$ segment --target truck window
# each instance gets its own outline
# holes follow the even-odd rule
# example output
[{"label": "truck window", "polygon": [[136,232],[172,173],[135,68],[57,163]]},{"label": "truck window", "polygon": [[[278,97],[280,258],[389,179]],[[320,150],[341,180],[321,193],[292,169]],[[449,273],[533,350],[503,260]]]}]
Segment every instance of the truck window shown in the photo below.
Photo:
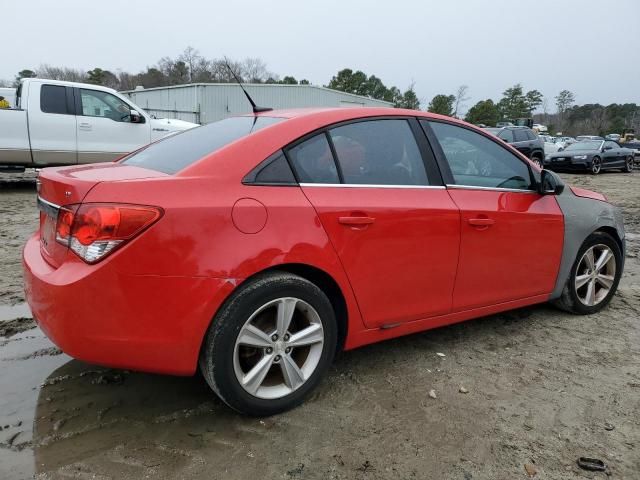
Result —
[{"label": "truck window", "polygon": [[130,117],[131,107],[129,105],[115,96],[106,92],[96,90],[80,89],[82,109],[82,115],[84,116],[108,118],[117,122],[130,122],[131,116]]},{"label": "truck window", "polygon": [[73,114],[68,109],[68,103],[66,99],[66,89],[64,86],[50,85],[42,85],[40,92],[40,105],[41,111],[45,113],[64,114]]}]

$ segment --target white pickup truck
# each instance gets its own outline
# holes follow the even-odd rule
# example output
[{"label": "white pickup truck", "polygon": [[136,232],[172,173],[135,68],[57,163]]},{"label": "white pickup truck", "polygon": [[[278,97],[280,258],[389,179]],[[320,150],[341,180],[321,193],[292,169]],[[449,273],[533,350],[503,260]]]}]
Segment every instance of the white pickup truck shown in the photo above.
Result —
[{"label": "white pickup truck", "polygon": [[23,79],[16,93],[16,106],[11,109],[0,109],[0,171],[20,170],[29,167],[44,167],[110,161],[174,132],[192,128],[199,125],[179,120],[154,118],[112,89],[96,85],[38,79]]}]

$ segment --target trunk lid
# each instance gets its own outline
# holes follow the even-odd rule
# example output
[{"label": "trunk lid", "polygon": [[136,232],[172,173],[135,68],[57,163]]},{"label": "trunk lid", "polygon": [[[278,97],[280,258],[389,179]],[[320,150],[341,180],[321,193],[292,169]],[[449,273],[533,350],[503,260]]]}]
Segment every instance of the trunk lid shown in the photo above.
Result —
[{"label": "trunk lid", "polygon": [[93,187],[102,182],[108,182],[148,178],[165,177],[167,174],[138,167],[113,163],[69,167],[47,168],[40,171],[37,181],[38,199],[38,206],[40,213],[40,248],[43,258],[54,267],[58,267],[65,259],[68,247],[56,241],[56,225],[60,208],[72,205],[79,205]]}]

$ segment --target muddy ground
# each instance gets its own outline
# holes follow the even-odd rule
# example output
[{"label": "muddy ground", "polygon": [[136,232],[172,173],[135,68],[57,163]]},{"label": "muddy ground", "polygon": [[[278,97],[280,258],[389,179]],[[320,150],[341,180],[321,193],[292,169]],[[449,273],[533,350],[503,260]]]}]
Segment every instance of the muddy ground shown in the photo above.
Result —
[{"label": "muddy ground", "polygon": [[604,312],[590,317],[571,316],[543,304],[378,344],[343,354],[313,396],[300,409],[264,420],[238,417],[216,399],[200,377],[180,378],[108,370],[74,361],[55,348],[32,323],[21,292],[20,248],[37,223],[33,175],[2,176],[0,187],[0,326],[0,479],[40,478],[119,479],[160,478],[227,479],[516,479],[520,478],[553,479],[608,478],[604,473],[583,472],[575,464],[579,456],[599,457],[608,465],[610,478],[640,480],[640,173],[611,173],[598,176],[563,175],[570,183],[601,191],[623,208],[628,232],[627,264],[618,295]]}]

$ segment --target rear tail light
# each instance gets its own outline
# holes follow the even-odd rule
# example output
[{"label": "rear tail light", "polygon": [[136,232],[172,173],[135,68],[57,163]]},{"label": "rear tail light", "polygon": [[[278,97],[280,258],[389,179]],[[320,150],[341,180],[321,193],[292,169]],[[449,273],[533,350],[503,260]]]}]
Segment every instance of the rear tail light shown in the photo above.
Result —
[{"label": "rear tail light", "polygon": [[78,205],[73,205],[61,207],[58,213],[56,228],[56,241],[68,247],[81,258],[88,263],[94,263],[102,259],[117,248],[134,238],[160,218],[162,211],[159,207],[124,204],[100,203],[89,203]]}]

